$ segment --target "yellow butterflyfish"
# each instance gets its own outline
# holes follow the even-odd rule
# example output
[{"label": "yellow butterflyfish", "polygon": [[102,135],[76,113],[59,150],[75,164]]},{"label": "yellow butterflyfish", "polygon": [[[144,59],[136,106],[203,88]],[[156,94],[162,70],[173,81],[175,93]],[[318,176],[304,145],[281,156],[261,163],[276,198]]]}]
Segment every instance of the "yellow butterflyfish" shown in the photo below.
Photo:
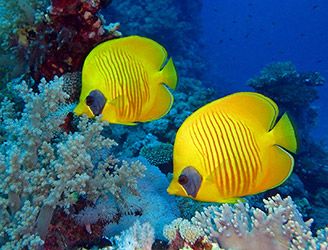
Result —
[{"label": "yellow butterflyfish", "polygon": [[294,163],[293,156],[288,152],[297,153],[297,142],[296,133],[291,121],[285,112],[276,123],[279,112],[277,105],[269,98],[257,93],[249,92],[240,92],[225,97],[212,102],[202,107],[187,118],[177,132],[174,146],[173,161],[173,178],[167,190],[170,194],[189,197],[196,200],[211,202],[235,202],[245,196],[255,194],[279,186],[290,176]]},{"label": "yellow butterflyfish", "polygon": [[93,117],[101,114],[103,120],[113,123],[132,125],[138,122],[144,122],[158,119],[165,115],[171,108],[173,101],[173,97],[167,86],[175,90],[177,82],[177,75],[172,58],[168,59],[167,52],[164,47],[152,40],[144,37],[134,36],[129,36],[104,42],[95,47],[88,55],[84,62],[82,70],[82,88],[79,103],[73,111],[78,115],[85,114],[89,117]]}]

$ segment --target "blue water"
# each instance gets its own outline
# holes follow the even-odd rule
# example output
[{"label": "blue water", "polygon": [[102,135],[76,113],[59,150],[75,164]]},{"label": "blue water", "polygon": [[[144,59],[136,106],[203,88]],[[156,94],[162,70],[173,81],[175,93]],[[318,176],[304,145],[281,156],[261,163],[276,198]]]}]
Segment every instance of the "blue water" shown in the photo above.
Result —
[{"label": "blue water", "polygon": [[[203,0],[202,16],[203,32],[202,36],[203,46],[203,54],[210,66],[205,73],[207,84],[214,86],[224,93],[229,93],[248,89],[246,85],[247,80],[257,75],[264,66],[270,63],[280,61],[291,61],[297,68],[298,72],[319,71],[328,81],[328,21],[327,17],[328,9],[328,1],[324,0],[242,0],[217,1]],[[318,125],[314,130],[314,136],[327,139],[328,120],[327,113],[328,83],[319,88],[320,98],[316,103],[319,113]]]}]

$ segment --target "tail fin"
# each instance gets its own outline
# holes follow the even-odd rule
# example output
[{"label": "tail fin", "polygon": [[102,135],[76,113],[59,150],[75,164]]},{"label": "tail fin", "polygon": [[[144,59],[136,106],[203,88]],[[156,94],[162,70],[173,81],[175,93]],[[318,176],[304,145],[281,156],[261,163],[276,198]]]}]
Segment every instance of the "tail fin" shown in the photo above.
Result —
[{"label": "tail fin", "polygon": [[163,82],[164,83],[172,89],[174,90],[176,88],[177,82],[177,74],[172,58],[170,58],[167,62],[166,64],[161,71],[162,78]]},{"label": "tail fin", "polygon": [[284,113],[283,115],[278,122],[274,127],[271,132],[274,134],[275,140],[275,144],[276,144],[280,146],[293,153],[296,153],[298,148],[298,143],[296,133],[296,131],[287,113]]}]

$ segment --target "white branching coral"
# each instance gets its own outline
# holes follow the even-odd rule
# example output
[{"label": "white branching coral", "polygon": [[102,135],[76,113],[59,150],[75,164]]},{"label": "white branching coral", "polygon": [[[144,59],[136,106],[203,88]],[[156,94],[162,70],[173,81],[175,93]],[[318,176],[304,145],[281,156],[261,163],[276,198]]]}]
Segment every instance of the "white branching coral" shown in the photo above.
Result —
[{"label": "white branching coral", "polygon": [[225,249],[231,249],[242,250],[247,249],[260,250],[264,249],[271,250],[302,249],[327,249],[327,243],[324,231],[321,231],[317,238],[312,236],[310,228],[311,220],[304,222],[301,215],[290,197],[283,199],[278,194],[276,196],[264,201],[268,214],[259,209],[249,207],[248,204],[239,203],[232,207],[226,204],[220,207],[212,206],[205,208],[203,212],[196,212],[196,214],[192,219],[192,223],[201,227],[210,240],[219,244],[219,246]]},{"label": "white branching coral", "polygon": [[190,222],[181,218],[175,220],[164,228],[164,235],[169,241],[170,249],[176,249],[177,246],[191,249],[198,248],[194,243],[202,239],[213,249],[256,250],[294,250],[298,249],[307,250],[328,250],[328,227],[318,231],[316,237],[312,236],[310,226],[313,220],[304,221],[296,206],[290,197],[283,199],[279,194],[264,201],[264,205],[267,213],[257,208],[252,208],[246,203],[241,203],[231,206],[224,204],[220,206],[210,206],[206,208],[201,212],[197,212]]},{"label": "white branching coral", "polygon": [[[65,133],[60,126],[67,114],[62,107],[69,95],[62,91],[63,78],[56,78],[48,83],[43,79],[39,85],[39,93],[32,92],[24,81],[15,87],[16,95],[23,100],[23,109],[19,110],[16,99],[15,104],[6,97],[0,104],[1,135],[2,141],[0,148],[0,211],[0,249],[21,249],[25,247],[33,249],[42,244],[55,207],[59,206],[66,208],[75,203],[81,194],[92,202],[109,192],[122,201],[124,200],[120,193],[122,187],[127,188],[131,193],[136,193],[136,178],[143,176],[144,166],[138,162],[125,162],[121,163],[113,158],[109,149],[116,144],[113,140],[106,138],[102,135],[104,123],[99,120],[90,120],[85,117],[81,117],[78,123],[76,133]],[[101,151],[105,151],[101,158],[97,153]]]},{"label": "white branching coral", "polygon": [[180,218],[176,218],[171,224],[165,226],[163,230],[163,233],[165,237],[166,238],[171,242],[176,239],[177,233],[178,232],[181,238],[189,244],[193,244],[198,240],[204,237],[205,235],[203,229],[197,225],[192,223],[185,219]]},{"label": "white branching coral", "polygon": [[133,226],[127,230],[123,232],[122,232],[120,236],[116,236],[115,239],[117,250],[151,250],[154,240],[154,230],[150,224],[148,223],[141,224],[139,221],[135,222]]}]

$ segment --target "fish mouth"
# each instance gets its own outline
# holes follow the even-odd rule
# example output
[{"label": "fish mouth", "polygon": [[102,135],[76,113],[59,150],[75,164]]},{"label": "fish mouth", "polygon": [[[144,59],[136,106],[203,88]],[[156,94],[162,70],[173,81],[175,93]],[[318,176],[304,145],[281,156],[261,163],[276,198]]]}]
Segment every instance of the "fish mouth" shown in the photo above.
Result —
[{"label": "fish mouth", "polygon": [[172,180],[167,189],[167,192],[171,195],[178,195],[187,197],[189,196],[186,191],[181,185],[176,182],[177,181]]},{"label": "fish mouth", "polygon": [[173,187],[172,182],[171,182],[167,189],[167,192],[172,195],[176,194],[176,190],[177,192],[176,188]]}]

